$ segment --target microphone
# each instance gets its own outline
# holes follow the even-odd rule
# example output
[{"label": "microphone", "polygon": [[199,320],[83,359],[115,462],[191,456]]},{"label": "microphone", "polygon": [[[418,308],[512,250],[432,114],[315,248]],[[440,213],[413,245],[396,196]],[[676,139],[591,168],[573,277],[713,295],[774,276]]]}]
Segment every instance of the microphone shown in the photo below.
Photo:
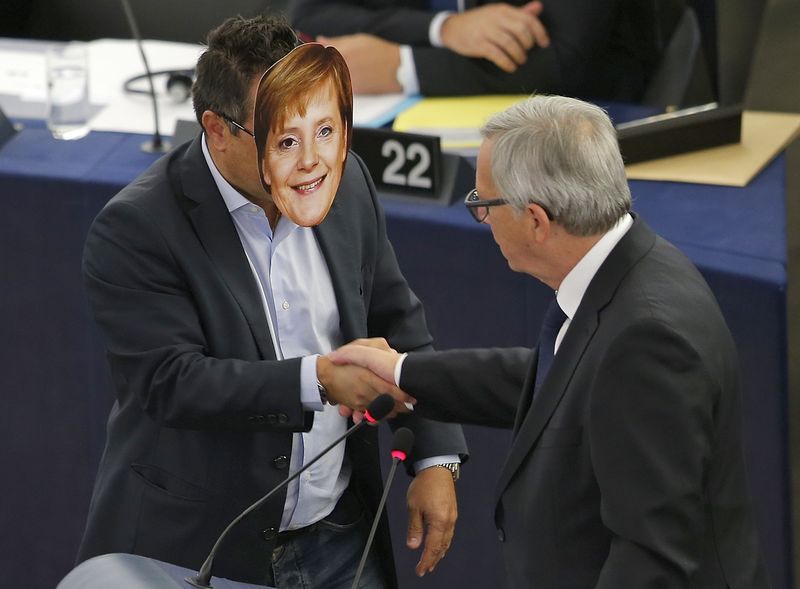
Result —
[{"label": "microphone", "polygon": [[402,427],[395,431],[392,442],[392,448],[391,452],[392,460],[392,464],[384,486],[384,490],[379,503],[373,522],[351,589],[357,589],[369,552],[371,548],[381,515],[399,462],[405,461],[413,446],[414,440],[414,434],[409,428]]},{"label": "microphone", "polygon": [[313,459],[276,486],[260,499],[247,508],[228,525],[218,538],[205,561],[196,576],[186,578],[185,581],[191,585],[200,589],[213,589],[211,582],[213,561],[223,541],[230,531],[236,525],[250,513],[263,505],[276,493],[301,474],[340,443],[366,424],[375,425],[393,410],[396,400],[390,395],[385,393],[375,398],[369,405],[364,414],[364,419],[350,428],[321,452]]},{"label": "microphone", "polygon": [[149,153],[164,153],[170,149],[171,145],[167,142],[163,141],[159,129],[159,123],[158,106],[152,72],[145,54],[139,29],[132,10],[128,0],[121,0],[122,5],[132,34],[135,40],[144,65],[150,89],[147,93],[151,96],[154,118],[154,131],[152,139],[145,142],[140,146],[142,150]]}]

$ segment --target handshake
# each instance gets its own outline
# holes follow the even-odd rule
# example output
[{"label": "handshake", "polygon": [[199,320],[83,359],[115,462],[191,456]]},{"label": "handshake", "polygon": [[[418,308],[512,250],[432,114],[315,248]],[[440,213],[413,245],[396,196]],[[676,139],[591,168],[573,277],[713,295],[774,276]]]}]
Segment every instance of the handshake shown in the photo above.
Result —
[{"label": "handshake", "polygon": [[387,392],[395,399],[395,409],[389,414],[391,418],[400,413],[411,411],[416,401],[395,385],[395,369],[402,355],[392,349],[384,338],[357,339],[317,359],[317,378],[327,391],[328,401],[332,404],[338,404],[340,415],[347,417],[352,416],[355,422],[360,421],[366,408],[373,399]]}]

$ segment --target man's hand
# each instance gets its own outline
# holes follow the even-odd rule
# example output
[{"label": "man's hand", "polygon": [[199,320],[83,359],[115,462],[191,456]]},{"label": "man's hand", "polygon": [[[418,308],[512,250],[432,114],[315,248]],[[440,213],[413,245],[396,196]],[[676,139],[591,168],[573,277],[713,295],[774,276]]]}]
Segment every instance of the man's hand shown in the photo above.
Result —
[{"label": "man's hand", "polygon": [[393,383],[395,367],[401,355],[391,348],[385,349],[371,345],[365,345],[365,340],[357,340],[328,354],[329,358],[336,364],[353,364],[365,368],[386,381]]},{"label": "man's hand", "polygon": [[399,45],[368,34],[359,33],[355,34],[335,37],[318,36],[316,40],[326,46],[333,46],[342,54],[350,70],[353,92],[357,94],[376,94],[397,93],[403,91],[397,78],[397,71],[400,65],[400,56]]},{"label": "man's hand", "polygon": [[437,564],[445,555],[451,543],[458,514],[455,486],[450,470],[439,467],[429,467],[419,472],[409,486],[407,494],[408,514],[407,546],[411,549],[417,549],[424,543],[424,550],[414,572],[422,577],[428,572],[432,572]]},{"label": "man's hand", "polygon": [[380,378],[368,370],[355,365],[337,365],[325,356],[319,356],[317,360],[317,376],[319,380],[327,390],[329,401],[340,404],[355,410],[364,411],[372,400],[384,393],[389,393],[397,400],[396,409],[390,416],[395,414],[399,410],[405,410],[404,402],[413,403],[414,399],[407,395],[396,386]]},{"label": "man's hand", "polygon": [[513,72],[527,60],[527,52],[535,46],[547,47],[550,42],[548,33],[538,17],[543,9],[542,3],[537,0],[518,7],[502,3],[492,3],[449,16],[442,26],[441,36],[444,46],[460,55],[487,59],[506,72]]},{"label": "man's hand", "polygon": [[[381,337],[375,337],[371,338],[359,338],[339,349],[354,347],[379,350],[396,354],[395,350],[390,346],[385,338]],[[339,412],[343,417],[352,417],[355,423],[360,422],[363,417],[363,412],[359,410],[354,410],[346,405],[340,405]],[[395,410],[389,415],[392,417],[401,412],[407,412],[409,409],[405,406],[405,402],[396,397],[397,400]],[[327,358],[332,360],[337,357],[338,350],[328,354]],[[338,365],[348,364],[344,358],[333,362]],[[393,375],[389,379],[385,379],[390,386],[394,381]],[[385,391],[393,395],[392,390],[398,390],[396,386],[392,388],[394,389]],[[416,401],[406,395],[411,403]]]}]

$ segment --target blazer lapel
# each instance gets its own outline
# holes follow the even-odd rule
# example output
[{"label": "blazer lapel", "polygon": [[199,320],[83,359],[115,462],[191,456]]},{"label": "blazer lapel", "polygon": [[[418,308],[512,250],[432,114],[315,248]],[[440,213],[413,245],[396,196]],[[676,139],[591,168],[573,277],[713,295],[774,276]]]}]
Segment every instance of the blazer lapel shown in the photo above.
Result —
[{"label": "blazer lapel", "polygon": [[496,499],[500,497],[529,452],[533,449],[542,431],[562,398],[580,360],[597,327],[596,311],[592,310],[581,317],[576,313],[554,359],[551,369],[538,392],[532,398],[530,393],[534,382],[537,351],[527,377],[515,424],[515,436],[505,464],[501,471],[496,490]]},{"label": "blazer lapel", "polygon": [[593,278],[569,327],[541,389],[531,398],[530,392],[534,382],[537,351],[529,369],[515,422],[515,434],[509,454],[496,486],[496,499],[498,500],[525,459],[535,446],[544,428],[561,400],[580,361],[598,326],[599,311],[610,302],[619,284],[634,265],[652,246],[656,236],[643,221],[633,214],[634,224],[609,255]]},{"label": "blazer lapel", "polygon": [[512,440],[517,436],[523,421],[529,410],[533,398],[531,393],[535,382],[536,369],[538,362],[538,346],[534,352],[528,366],[525,379],[523,384],[522,391],[515,416],[515,420],[512,432]]},{"label": "blazer lapel", "polygon": [[240,307],[250,327],[263,359],[276,359],[275,349],[270,333],[258,286],[232,220],[205,161],[200,143],[202,136],[193,141],[179,161],[178,174],[171,177],[180,184],[176,193],[185,195],[193,204],[186,208],[188,216],[204,248]]},{"label": "blazer lapel", "polygon": [[313,229],[328,267],[333,286],[340,318],[340,327],[345,343],[357,338],[366,337],[366,315],[364,309],[360,263],[361,257],[354,244],[354,240],[346,239],[353,229],[339,200],[347,196],[340,193],[336,197],[332,206],[323,222]]}]

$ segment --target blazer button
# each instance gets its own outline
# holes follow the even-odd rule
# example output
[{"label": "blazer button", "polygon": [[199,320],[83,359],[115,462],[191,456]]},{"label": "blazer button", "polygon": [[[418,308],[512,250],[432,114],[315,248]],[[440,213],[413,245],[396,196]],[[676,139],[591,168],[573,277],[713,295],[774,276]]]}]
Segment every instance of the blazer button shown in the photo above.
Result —
[{"label": "blazer button", "polygon": [[288,417],[285,413],[282,413],[278,414],[278,421],[280,424],[284,424],[288,423]]},{"label": "blazer button", "polygon": [[505,533],[503,529],[504,528],[498,528],[497,531],[497,535],[498,539],[501,543],[505,541]]},{"label": "blazer button", "polygon": [[274,527],[270,527],[262,530],[261,535],[263,540],[268,541],[274,540],[278,534],[278,529]]},{"label": "blazer button", "polygon": [[288,468],[289,461],[286,455],[280,455],[273,460],[273,463],[276,469],[282,470]]},{"label": "blazer button", "polygon": [[265,421],[265,417],[262,415],[256,415],[255,418],[256,423],[259,424],[263,424]]},{"label": "blazer button", "polygon": [[276,424],[277,422],[277,416],[274,414],[269,414],[267,417],[268,423],[272,425]]}]

